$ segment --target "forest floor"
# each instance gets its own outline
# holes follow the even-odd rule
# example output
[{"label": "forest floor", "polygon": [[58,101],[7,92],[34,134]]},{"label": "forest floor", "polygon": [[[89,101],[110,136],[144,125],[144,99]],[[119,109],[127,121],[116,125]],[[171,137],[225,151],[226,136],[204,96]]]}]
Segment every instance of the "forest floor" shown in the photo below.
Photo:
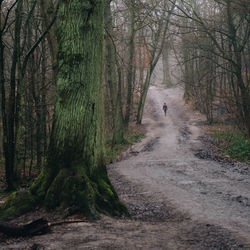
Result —
[{"label": "forest floor", "polygon": [[[8,239],[3,237],[0,245],[0,249],[172,249],[250,249],[250,166],[220,156],[212,145],[206,131],[205,118],[199,113],[191,110],[189,106],[185,105],[182,98],[183,92],[180,88],[166,89],[159,86],[150,86],[143,122],[147,130],[146,137],[122,154],[122,159],[108,166],[108,172],[121,200],[126,204],[132,218],[112,218],[104,216],[101,220],[64,224],[53,227],[50,233],[29,238]],[[45,215],[39,210],[14,220],[14,222],[23,223]],[[166,118],[162,110],[163,101],[168,104],[169,109]]]}]

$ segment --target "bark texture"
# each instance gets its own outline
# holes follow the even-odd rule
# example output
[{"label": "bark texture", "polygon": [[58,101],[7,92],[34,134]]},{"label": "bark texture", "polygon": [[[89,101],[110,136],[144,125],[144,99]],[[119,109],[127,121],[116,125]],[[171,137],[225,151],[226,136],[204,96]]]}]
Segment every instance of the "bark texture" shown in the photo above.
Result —
[{"label": "bark texture", "polygon": [[[61,2],[59,10],[58,31],[58,58],[57,97],[52,135],[48,154],[47,165],[26,195],[29,199],[29,206],[24,206],[22,213],[39,203],[50,209],[58,208],[68,214],[79,212],[95,218],[99,217],[99,212],[111,215],[119,215],[126,212],[126,208],[121,204],[113,187],[108,178],[103,157],[103,91],[102,87],[103,55],[103,0],[87,1],[68,0]],[[3,206],[0,212],[0,217],[7,218],[19,214],[15,211],[7,214],[4,212],[10,208],[7,204],[12,202],[8,201]]]}]

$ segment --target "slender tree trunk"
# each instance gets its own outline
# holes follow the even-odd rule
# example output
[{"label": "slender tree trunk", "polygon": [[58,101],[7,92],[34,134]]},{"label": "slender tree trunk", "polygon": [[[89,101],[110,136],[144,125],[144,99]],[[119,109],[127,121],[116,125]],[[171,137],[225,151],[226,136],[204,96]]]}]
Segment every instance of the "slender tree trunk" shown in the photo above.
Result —
[{"label": "slender tree trunk", "polygon": [[24,146],[23,161],[23,178],[26,178],[26,166],[27,152],[27,138],[25,135],[24,142]]},{"label": "slender tree trunk", "polygon": [[126,105],[125,122],[125,126],[128,127],[130,119],[131,108],[133,92],[133,61],[135,50],[135,46],[134,41],[136,32],[135,29],[135,13],[134,7],[132,2],[130,8],[129,6],[130,12],[130,29],[129,48],[129,57],[127,73],[127,100]]},{"label": "slender tree trunk", "polygon": [[105,38],[105,81],[107,84],[109,95],[111,110],[111,116],[112,130],[114,130],[115,124],[115,111],[116,107],[115,106],[117,93],[116,78],[115,59],[114,50],[111,38],[112,30],[112,20],[110,7],[110,3],[109,1],[105,1],[105,8],[104,12],[105,22],[105,31],[106,29]]},{"label": "slender tree trunk", "polygon": [[148,90],[149,88],[151,76],[152,74],[151,69],[150,67],[147,71],[147,73],[143,88],[143,89],[139,102],[137,116],[137,124],[141,124],[142,120],[143,112],[146,99]]},{"label": "slender tree trunk", "polygon": [[163,69],[163,84],[168,87],[171,87],[170,68],[169,70],[169,56],[170,50],[169,41],[166,41],[164,44],[162,52]]},{"label": "slender tree trunk", "polygon": [[239,101],[242,108],[242,116],[243,122],[245,126],[248,137],[250,137],[250,98],[249,91],[247,91],[247,89],[244,84],[244,82],[242,78],[242,73],[240,69],[239,68],[237,74],[236,72],[238,86],[240,90],[240,101]]},{"label": "slender tree trunk", "polygon": [[14,41],[14,45],[12,57],[12,61],[10,77],[10,91],[8,105],[8,112],[6,124],[6,137],[4,145],[5,149],[5,161],[6,179],[9,191],[10,190],[14,189],[16,185],[16,175],[15,177],[16,172],[15,167],[16,167],[15,163],[16,157],[16,130],[15,126],[16,118],[16,101],[17,103],[16,96],[17,98],[16,88],[19,89],[19,85],[17,88],[16,83],[17,79],[16,78],[17,67],[19,63],[20,51],[20,36],[22,20],[22,12],[23,2],[24,1],[20,0],[17,4],[15,16],[15,22]]},{"label": "slender tree trunk", "polygon": [[139,91],[143,85],[144,79],[144,71],[147,63],[147,59],[148,59],[146,55],[145,54],[145,50],[144,39],[143,30],[141,30],[140,33],[139,39],[139,43],[138,60],[139,76]]},{"label": "slender tree trunk", "polygon": [[0,128],[0,139],[1,137],[0,144],[0,161],[4,160],[3,159],[3,140],[2,142],[3,134],[3,127],[1,123]]},{"label": "slender tree trunk", "polygon": [[43,41],[42,44],[42,66],[41,64],[42,70],[42,77],[41,82],[42,80],[41,87],[41,103],[42,107],[41,122],[41,127],[43,138],[43,158],[46,154],[47,150],[47,118],[46,120],[47,115],[47,111],[46,94],[46,67],[47,63],[46,56],[46,48],[45,41]]},{"label": "slender tree trunk", "polygon": [[115,120],[115,124],[113,136],[113,145],[116,144],[121,144],[123,141],[124,143],[124,124],[122,108],[122,102],[121,104],[122,96],[122,74],[120,66],[117,61],[118,79],[118,85],[116,103],[116,107]]},{"label": "slender tree trunk", "polygon": [[30,138],[30,156],[29,171],[29,177],[31,177],[33,165],[34,155],[34,148],[33,144],[34,144],[33,127],[33,123],[32,126]]},{"label": "slender tree trunk", "polygon": [[[124,141],[124,124],[122,111],[121,100],[121,72],[114,46],[111,35],[112,35],[112,19],[110,6],[110,2],[109,0],[105,2],[105,24],[106,34],[105,38],[106,44],[106,80],[107,80],[110,93],[112,112],[112,118],[113,125],[112,127],[113,131],[112,145],[119,144]],[[116,72],[119,75],[117,80]]]},{"label": "slender tree trunk", "polygon": [[37,167],[39,170],[41,167],[41,158],[42,154],[41,149],[41,111],[40,97],[39,82],[37,76],[36,72],[35,74],[35,69],[36,68],[32,67],[32,63],[35,64],[35,61],[33,56],[31,56],[31,61],[30,59],[31,67],[31,77],[30,81],[32,92],[32,94],[35,106],[35,115],[36,113],[35,122],[36,120],[35,124],[36,146],[36,157],[37,163],[36,161]]},{"label": "slender tree trunk", "polygon": [[[46,37],[49,47],[51,59],[52,60],[53,78],[54,82],[56,82],[56,78],[58,69],[57,62],[57,52],[58,42],[56,36],[57,24],[54,24],[51,28],[49,32]],[[42,15],[44,19],[45,25],[45,27],[48,27],[53,17],[52,15],[54,12],[55,7],[52,0],[40,0],[41,12]]]},{"label": "slender tree trunk", "polygon": [[[228,27],[231,40],[231,45],[233,49],[233,51],[231,48],[231,54],[233,54],[233,58],[231,60],[233,63],[234,73],[236,77],[237,81],[237,87],[240,91],[239,95],[239,99],[238,99],[240,107],[237,108],[242,110],[242,119],[248,135],[250,138],[250,97],[249,92],[245,85],[244,81],[242,77],[242,51],[239,47],[239,45],[237,41],[237,30],[236,26],[234,22],[233,11],[233,9],[231,1],[226,1],[226,7],[227,15]],[[232,84],[234,84],[233,81]]]},{"label": "slender tree trunk", "polygon": [[151,77],[154,70],[158,62],[161,55],[162,55],[162,51],[164,46],[167,32],[171,15],[174,8],[174,3],[171,7],[167,17],[165,21],[161,20],[159,21],[157,30],[155,34],[155,39],[153,42],[154,47],[152,51],[151,52],[150,64],[144,84],[143,89],[143,91],[140,97],[140,99],[137,114],[137,124],[141,124],[142,120],[143,112],[146,98],[150,84]]},{"label": "slender tree trunk", "polygon": [[[3,136],[1,136],[1,145],[3,145],[3,152],[5,156],[7,152],[6,151],[7,143],[8,139],[6,138],[7,132],[7,123],[6,118],[7,120],[6,110],[6,106],[5,97],[6,99],[5,92],[5,86],[4,67],[4,49],[2,33],[2,20],[0,17],[0,78],[1,98],[1,114],[2,126],[0,129],[3,130],[1,133],[3,132]],[[2,16],[2,1],[0,1],[0,16]],[[8,169],[5,170],[6,174],[7,174]],[[5,167],[7,166],[5,163]]]},{"label": "slender tree trunk", "polygon": [[[42,145],[41,138],[41,116],[42,118],[41,112],[40,93],[40,89],[39,82],[40,82],[37,76],[37,70],[35,67],[36,63],[36,59],[33,53],[30,58],[29,65],[30,63],[30,84],[33,98],[35,106],[35,130],[36,144],[35,142],[36,148],[36,164],[38,169],[42,168],[41,167],[42,154],[41,149],[41,143]],[[32,39],[32,32],[30,29],[30,34],[29,39]]]}]

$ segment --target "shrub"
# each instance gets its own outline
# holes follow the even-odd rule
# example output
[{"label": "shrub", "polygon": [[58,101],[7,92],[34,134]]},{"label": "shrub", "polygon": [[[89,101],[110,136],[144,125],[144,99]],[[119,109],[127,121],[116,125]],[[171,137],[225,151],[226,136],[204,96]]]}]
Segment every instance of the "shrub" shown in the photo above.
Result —
[{"label": "shrub", "polygon": [[215,144],[220,148],[223,153],[228,155],[232,158],[243,162],[250,163],[250,138],[246,138],[244,134],[238,131],[223,131],[213,130],[212,133],[212,137],[215,138]]}]

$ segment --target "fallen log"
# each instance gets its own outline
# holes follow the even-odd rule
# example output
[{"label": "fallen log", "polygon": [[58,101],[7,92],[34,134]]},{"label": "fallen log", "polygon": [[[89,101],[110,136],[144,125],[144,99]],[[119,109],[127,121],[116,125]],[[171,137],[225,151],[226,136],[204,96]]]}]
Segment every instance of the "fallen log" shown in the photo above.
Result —
[{"label": "fallen log", "polygon": [[20,226],[16,225],[12,225],[5,223],[0,223],[0,233],[2,233],[10,237],[22,237],[38,235],[46,233],[50,230],[50,225],[46,219],[42,218],[39,219],[34,221],[30,223]]},{"label": "fallen log", "polygon": [[50,231],[51,227],[64,224],[78,223],[82,222],[86,222],[86,219],[63,220],[51,223],[46,220],[47,219],[41,218],[40,219],[33,221],[30,223],[21,226],[15,225],[10,225],[6,223],[0,223],[0,233],[1,233],[9,237],[24,237],[38,235],[44,234]]}]

